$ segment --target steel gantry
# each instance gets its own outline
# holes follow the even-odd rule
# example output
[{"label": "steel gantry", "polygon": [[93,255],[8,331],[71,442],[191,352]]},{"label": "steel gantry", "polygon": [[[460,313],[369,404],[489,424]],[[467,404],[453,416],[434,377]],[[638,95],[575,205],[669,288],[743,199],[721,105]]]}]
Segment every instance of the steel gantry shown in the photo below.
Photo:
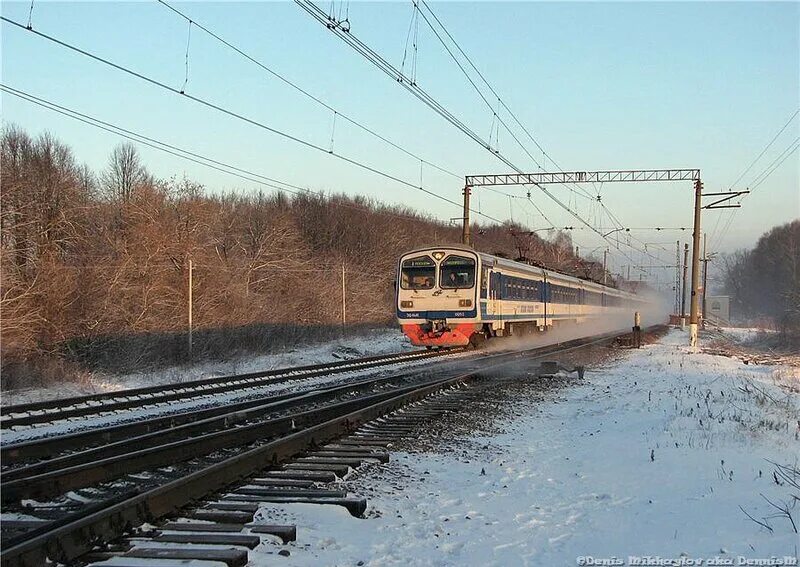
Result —
[{"label": "steel gantry", "polygon": [[658,169],[656,170],[620,170],[598,171],[550,172],[476,175],[466,177],[466,186],[470,187],[503,185],[588,183],[623,182],[674,181],[698,181],[700,177],[700,169]]},{"label": "steel gantry", "polygon": [[720,198],[704,207],[702,203],[703,196],[700,169],[684,168],[681,169],[653,169],[553,172],[519,173],[474,175],[466,176],[463,194],[462,243],[470,245],[470,226],[469,209],[471,192],[473,188],[484,186],[519,185],[533,185],[540,186],[550,184],[638,182],[663,182],[692,181],[695,194],[693,232],[690,317],[690,344],[696,347],[697,341],[699,317],[698,292],[700,273],[700,247],[701,209],[735,208],[741,205],[728,202],[732,199],[750,191],[733,191],[722,193],[705,194]]}]

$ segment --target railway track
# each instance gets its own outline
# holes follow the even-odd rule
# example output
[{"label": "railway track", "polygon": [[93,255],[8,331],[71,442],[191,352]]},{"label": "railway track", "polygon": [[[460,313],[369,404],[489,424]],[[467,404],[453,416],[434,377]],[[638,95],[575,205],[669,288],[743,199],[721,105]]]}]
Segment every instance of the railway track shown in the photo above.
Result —
[{"label": "railway track", "polygon": [[[164,425],[145,433],[134,429],[107,431],[116,440],[38,462],[23,463],[4,472],[1,490],[4,511],[19,514],[12,533],[3,533],[2,548],[3,565],[41,565],[47,558],[67,563],[92,550],[97,542],[109,541],[142,524],[168,516],[195,501],[264,470],[271,480],[247,496],[250,501],[244,512],[265,501],[296,501],[349,502],[344,495],[328,493],[322,495],[302,477],[307,473],[342,472],[359,462],[371,442],[387,441],[374,435],[322,449],[336,439],[349,436],[360,426],[437,392],[479,380],[485,372],[525,359],[538,358],[613,340],[620,333],[615,333],[519,352],[489,354],[466,362],[472,366],[468,371],[453,369],[435,376],[424,372],[366,379],[359,382],[290,395],[246,408],[237,408],[174,426]],[[306,452],[310,455],[303,461],[281,467],[281,463]],[[231,504],[222,502],[217,512],[237,512]],[[101,430],[91,433],[101,437],[105,433]]]},{"label": "railway track", "polygon": [[325,376],[384,367],[402,363],[454,355],[465,350],[461,348],[437,351],[416,351],[375,356],[343,361],[209,378],[180,383],[161,385],[29,403],[0,407],[0,428],[7,429],[53,423],[58,421],[170,403],[219,394]]}]

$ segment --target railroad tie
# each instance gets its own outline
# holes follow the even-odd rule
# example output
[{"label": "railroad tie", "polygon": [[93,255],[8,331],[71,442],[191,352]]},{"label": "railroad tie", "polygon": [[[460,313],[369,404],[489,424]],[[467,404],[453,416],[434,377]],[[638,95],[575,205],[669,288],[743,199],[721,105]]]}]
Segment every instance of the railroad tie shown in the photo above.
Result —
[{"label": "railroad tie", "polygon": [[168,543],[191,544],[232,545],[246,547],[252,550],[260,544],[261,538],[257,535],[222,533],[189,533],[167,534],[162,533],[154,537],[152,541]]},{"label": "railroad tie", "polygon": [[347,496],[347,491],[319,489],[273,489],[258,487],[245,486],[237,489],[233,492],[223,497],[224,500],[228,500],[259,501],[258,497],[332,497],[343,498]]},{"label": "railroad tie", "polygon": [[342,477],[349,473],[350,467],[346,465],[328,464],[302,463],[294,462],[285,465],[284,470],[317,472],[330,472],[339,477]]},{"label": "railroad tie", "polygon": [[324,449],[324,450],[315,451],[308,454],[309,457],[336,458],[346,457],[349,458],[357,458],[363,461],[366,460],[376,460],[382,462],[389,462],[389,453],[379,453],[366,450],[351,451],[331,449],[333,450]]},{"label": "railroad tie", "polygon": [[[202,548],[197,546],[180,548],[135,548],[125,553],[123,557],[135,559],[161,559],[186,560],[202,560],[223,562],[228,567],[244,567],[248,560],[248,551],[239,549],[232,549]],[[131,567],[141,567],[142,563],[131,562]],[[121,566],[118,562],[115,567]]]},{"label": "railroad tie", "polygon": [[250,524],[246,527],[248,527],[252,533],[266,534],[280,537],[284,544],[292,541],[296,541],[297,535],[296,526],[282,525]]},{"label": "railroad tie", "polygon": [[167,531],[180,531],[205,532],[238,533],[244,529],[246,524],[224,523],[192,523],[186,522],[172,521],[164,524],[160,529]]},{"label": "railroad tie", "polygon": [[297,470],[284,470],[271,470],[264,473],[266,477],[257,478],[252,480],[259,482],[263,481],[266,482],[273,479],[283,479],[306,480],[321,482],[335,482],[336,476],[333,472],[327,471]]},{"label": "railroad tie", "polygon": [[358,430],[362,432],[368,432],[377,434],[386,433],[391,433],[407,435],[414,431],[414,427],[405,425],[384,423],[385,424],[366,425]]},{"label": "railroad tie", "polygon": [[357,446],[361,447],[366,446],[382,447],[384,448],[394,443],[396,440],[378,440],[361,437],[347,437],[337,441],[337,445],[353,446]]},{"label": "railroad tie", "polygon": [[255,511],[249,512],[238,510],[228,510],[209,508],[194,510],[188,517],[192,519],[224,523],[247,523],[252,522]]},{"label": "railroad tie", "polygon": [[311,480],[303,480],[284,478],[255,478],[248,481],[251,485],[256,485],[268,487],[279,488],[283,487],[290,488],[310,488],[315,485],[315,481]]},{"label": "railroad tie", "polygon": [[282,469],[276,470],[266,471],[262,477],[252,479],[251,482],[258,483],[267,483],[273,480],[309,480],[313,482],[336,482],[336,475],[329,471],[315,471],[307,470],[299,471]]},{"label": "railroad tie", "polygon": [[168,522],[160,528],[164,531],[191,532],[222,533],[237,534],[248,528],[250,533],[270,535],[280,538],[284,544],[296,540],[297,531],[295,525],[271,525],[250,523],[246,524],[197,523],[181,522]]},{"label": "railroad tie", "polygon": [[351,440],[356,440],[365,443],[370,442],[390,444],[407,436],[399,435],[383,434],[379,435],[367,433],[359,433],[357,432],[346,439]]},{"label": "railroad tie", "polygon": [[361,517],[366,510],[367,506],[366,498],[360,497],[349,497],[339,498],[317,497],[297,497],[265,496],[263,497],[257,497],[259,502],[229,501],[219,501],[208,504],[210,508],[228,511],[239,511],[254,514],[261,507],[261,503],[281,504],[298,503],[317,504],[338,505],[346,508],[354,517]]},{"label": "railroad tie", "polygon": [[336,457],[330,456],[307,456],[298,458],[293,462],[300,464],[338,465],[342,465],[356,468],[360,466],[364,459],[352,457],[340,456]]}]

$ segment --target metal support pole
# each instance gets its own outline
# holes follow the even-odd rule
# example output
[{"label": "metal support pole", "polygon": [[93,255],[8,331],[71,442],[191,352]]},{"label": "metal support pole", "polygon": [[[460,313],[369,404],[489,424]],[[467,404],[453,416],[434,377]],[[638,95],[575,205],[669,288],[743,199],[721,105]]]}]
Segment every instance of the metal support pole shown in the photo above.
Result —
[{"label": "metal support pole", "polygon": [[680,256],[680,243],[679,239],[676,243],[676,252],[675,287],[674,289],[675,293],[675,314],[680,318],[681,298],[680,285],[681,281],[681,277],[680,269],[681,271]]},{"label": "metal support pole", "polygon": [[706,317],[707,315],[706,306],[707,288],[706,290],[707,282],[708,262],[708,258],[706,244],[706,235],[704,232],[703,239],[703,273],[702,296],[702,301],[701,322],[704,329],[706,325]]},{"label": "metal support pole", "polygon": [[638,311],[634,313],[634,325],[632,328],[632,346],[635,348],[641,348],[641,321],[640,314]]},{"label": "metal support pole", "polygon": [[687,242],[684,245],[683,274],[682,278],[681,295],[681,322],[682,328],[685,323],[686,311],[686,290],[688,267],[688,259],[689,247]]},{"label": "metal support pole", "polygon": [[699,179],[695,181],[695,197],[693,231],[692,261],[691,284],[690,311],[690,346],[696,347],[698,339],[699,307],[698,302],[698,290],[700,282],[700,240],[701,220],[702,192],[703,184]]},{"label": "metal support pole", "polygon": [[189,259],[188,264],[188,340],[189,358],[192,359],[193,355],[193,263],[191,259]]},{"label": "metal support pole", "polygon": [[345,265],[346,264],[342,263],[342,279],[341,283],[342,291],[342,325],[345,326],[346,324],[346,270]]},{"label": "metal support pole", "polygon": [[463,215],[462,224],[463,222],[462,231],[462,244],[469,246],[471,245],[470,238],[470,198],[471,188],[469,185],[465,185],[463,192]]},{"label": "metal support pole", "polygon": [[607,247],[604,251],[603,258],[603,284],[606,285],[607,281],[607,255],[608,251]]}]

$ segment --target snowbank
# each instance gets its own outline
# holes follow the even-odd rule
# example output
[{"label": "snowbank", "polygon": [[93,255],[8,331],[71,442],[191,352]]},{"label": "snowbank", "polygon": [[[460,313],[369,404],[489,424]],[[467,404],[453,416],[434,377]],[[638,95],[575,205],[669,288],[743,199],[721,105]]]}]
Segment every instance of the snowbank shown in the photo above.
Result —
[{"label": "snowbank", "polygon": [[[630,555],[680,559],[723,557],[728,559],[797,556],[800,542],[789,521],[768,500],[779,506],[800,491],[775,483],[773,462],[797,466],[800,456],[798,395],[781,389],[773,380],[776,368],[745,365],[735,359],[689,352],[683,332],[673,331],[658,344],[648,346],[599,371],[588,371],[584,383],[549,394],[544,402],[522,402],[523,415],[503,420],[504,433],[492,436],[476,434],[463,442],[463,453],[395,453],[388,465],[374,465],[356,473],[348,485],[369,498],[368,519],[353,519],[343,509],[307,505],[267,506],[260,511],[264,521],[297,522],[298,538],[288,558],[276,556],[279,547],[264,543],[251,554],[251,565],[524,565],[547,566],[576,565],[579,557],[628,559]],[[789,510],[800,525],[800,503]]]},{"label": "snowbank", "polygon": [[300,345],[280,352],[259,356],[248,356],[222,361],[206,362],[189,366],[178,366],[157,371],[120,375],[96,373],[85,382],[60,384],[56,387],[6,391],[2,393],[1,405],[9,405],[41,401],[81,395],[184,382],[206,378],[336,361],[416,349],[397,328],[377,329],[360,336],[308,346]]}]

